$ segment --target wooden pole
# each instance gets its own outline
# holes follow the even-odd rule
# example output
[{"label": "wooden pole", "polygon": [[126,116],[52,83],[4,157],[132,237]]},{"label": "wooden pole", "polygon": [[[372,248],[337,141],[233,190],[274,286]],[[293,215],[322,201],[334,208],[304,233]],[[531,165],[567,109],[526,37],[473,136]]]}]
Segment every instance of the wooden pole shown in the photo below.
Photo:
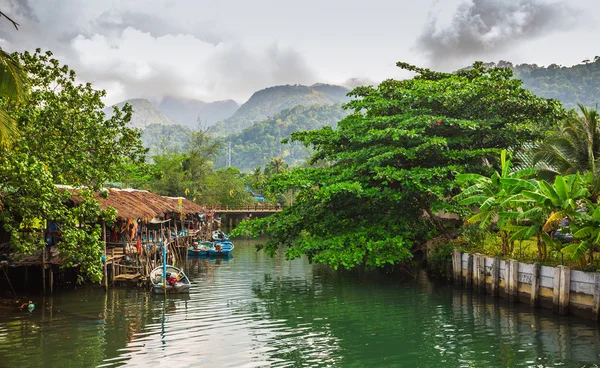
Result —
[{"label": "wooden pole", "polygon": [[[104,255],[107,259],[107,245],[106,241],[107,237],[106,230],[106,225],[104,220],[102,220],[103,233],[104,247]],[[107,292],[108,289],[107,268],[107,264],[108,260],[106,259],[104,265],[103,269],[104,279],[104,287]]]},{"label": "wooden pole", "polygon": [[111,254],[111,285],[114,281],[115,277],[115,263],[114,248],[112,248],[110,252]]},{"label": "wooden pole", "polygon": [[50,266],[49,273],[50,291],[51,294],[53,294],[53,281],[54,283],[53,271],[52,266]]},{"label": "wooden pole", "polygon": [[44,294],[46,290],[46,272],[45,255],[46,249],[44,244],[44,248],[42,250],[42,273],[43,289]]}]

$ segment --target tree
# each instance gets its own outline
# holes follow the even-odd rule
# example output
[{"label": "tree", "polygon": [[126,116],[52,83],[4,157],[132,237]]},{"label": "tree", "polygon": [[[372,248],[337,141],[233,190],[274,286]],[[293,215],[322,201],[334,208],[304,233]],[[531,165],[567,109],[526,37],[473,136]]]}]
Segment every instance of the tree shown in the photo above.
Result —
[{"label": "tree", "polygon": [[581,115],[564,120],[559,130],[546,139],[539,147],[534,149],[533,161],[535,165],[543,164],[542,169],[548,171],[553,175],[567,175],[577,173],[591,172],[594,178],[592,195],[597,196],[600,192],[600,149],[600,118],[598,112],[579,104]]},{"label": "tree", "polygon": [[[131,115],[130,105],[116,111],[110,119],[105,119],[101,98],[105,95],[104,91],[95,91],[89,83],[82,85],[75,83],[76,73],[52,57],[51,53],[38,50],[32,54],[28,52],[16,55],[28,75],[27,92],[18,106],[2,101],[9,115],[17,121],[20,134],[11,149],[0,155],[0,190],[3,206],[0,212],[0,222],[10,237],[12,249],[25,253],[44,247],[43,236],[34,225],[41,220],[50,220],[58,223],[63,235],[57,246],[66,261],[65,265],[77,263],[90,280],[99,281],[102,276],[100,254],[103,248],[99,234],[100,221],[109,222],[114,219],[114,213],[100,210],[97,201],[92,199],[89,190],[97,190],[108,181],[119,181],[125,163],[142,163],[145,157],[145,151],[141,144],[139,131],[126,127]],[[58,184],[89,188],[79,194],[85,198],[79,207],[75,208],[69,205],[70,192],[55,185]]]},{"label": "tree", "polygon": [[[0,49],[0,97],[8,103],[15,103],[23,99],[25,86],[26,74],[21,66],[14,56],[7,53]],[[5,109],[0,109],[0,148],[7,148],[16,140],[18,132],[17,125],[15,119],[9,115]]]},{"label": "tree", "polygon": [[327,161],[329,165],[322,167],[297,168],[272,178],[269,186],[271,191],[280,192],[294,188],[299,188],[294,205],[273,216],[248,222],[236,232],[265,233],[269,239],[263,246],[273,253],[281,246],[288,247],[286,254],[290,259],[306,254],[311,260],[337,267],[351,268],[361,264],[372,267],[407,261],[411,256],[410,247],[437,232],[451,238],[450,233],[435,213],[440,210],[453,211],[459,206],[449,199],[458,192],[455,173],[468,172],[491,175],[491,165],[502,149],[516,146],[541,137],[543,132],[566,113],[557,101],[539,98],[521,87],[521,82],[512,78],[512,72],[507,69],[486,69],[481,62],[474,64],[472,69],[452,74],[435,72],[399,62],[398,67],[416,72],[417,76],[409,80],[386,80],[377,87],[358,87],[350,93],[356,98],[346,105],[355,112],[339,122],[337,130],[327,127],[314,131],[294,133],[291,138],[315,149],[312,163]]}]

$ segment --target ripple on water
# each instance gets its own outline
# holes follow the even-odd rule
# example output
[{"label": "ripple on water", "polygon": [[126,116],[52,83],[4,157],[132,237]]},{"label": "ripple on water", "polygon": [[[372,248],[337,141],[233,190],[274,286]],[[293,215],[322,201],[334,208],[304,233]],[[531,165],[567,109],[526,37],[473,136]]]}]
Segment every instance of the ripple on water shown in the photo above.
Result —
[{"label": "ripple on water", "polygon": [[273,259],[254,251],[252,243],[237,242],[235,257],[228,261],[193,260],[188,271],[193,285],[189,296],[171,296],[167,299],[136,290],[111,290],[107,293],[94,288],[61,293],[36,303],[53,309],[37,308],[33,314],[0,310],[0,366],[60,366],[64,367],[119,366],[145,367],[163,363],[178,367],[396,367],[422,367],[581,366],[596,366],[600,352],[600,339],[597,326],[576,320],[562,320],[533,313],[528,309],[510,306],[457,289],[426,284],[424,280],[406,283],[364,275],[357,276],[332,272],[302,260],[287,262],[282,256]]}]

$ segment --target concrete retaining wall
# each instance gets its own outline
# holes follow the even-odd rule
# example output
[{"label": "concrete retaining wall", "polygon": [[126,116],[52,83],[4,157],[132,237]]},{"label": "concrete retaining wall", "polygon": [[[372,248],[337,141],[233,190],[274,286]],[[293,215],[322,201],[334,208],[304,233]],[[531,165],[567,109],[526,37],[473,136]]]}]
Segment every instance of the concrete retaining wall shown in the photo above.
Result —
[{"label": "concrete retaining wall", "polygon": [[472,255],[455,250],[452,259],[454,280],[476,290],[512,300],[530,304],[535,307],[551,308],[562,314],[570,313],[598,321],[600,317],[600,272],[586,272],[571,270],[565,266],[549,267],[532,264],[521,263],[515,260],[501,260],[497,258],[492,258],[479,254]]}]

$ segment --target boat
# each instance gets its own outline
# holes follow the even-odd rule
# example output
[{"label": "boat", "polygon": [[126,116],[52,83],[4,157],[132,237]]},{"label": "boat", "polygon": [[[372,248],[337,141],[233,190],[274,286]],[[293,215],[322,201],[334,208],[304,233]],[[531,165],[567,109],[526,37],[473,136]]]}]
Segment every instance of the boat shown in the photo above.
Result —
[{"label": "boat", "polygon": [[[164,294],[166,285],[166,294],[174,294],[189,293],[191,286],[191,284],[188,278],[182,270],[174,266],[167,265],[155,268],[150,274],[150,278],[152,285],[152,289],[155,294]],[[163,279],[163,275],[166,268],[166,274],[174,277],[177,281],[172,285],[167,282]]]},{"label": "boat", "polygon": [[216,230],[212,232],[212,237],[213,241],[218,242],[230,241],[227,235],[221,231],[220,230]]},{"label": "boat", "polygon": [[192,245],[188,247],[188,256],[207,256],[210,249],[213,248],[213,243],[209,241],[200,241],[196,242]]},{"label": "boat", "polygon": [[215,241],[214,244],[213,248],[209,249],[208,251],[208,255],[211,256],[230,256],[234,248],[234,244],[230,241],[229,240],[225,240],[223,241]]}]

